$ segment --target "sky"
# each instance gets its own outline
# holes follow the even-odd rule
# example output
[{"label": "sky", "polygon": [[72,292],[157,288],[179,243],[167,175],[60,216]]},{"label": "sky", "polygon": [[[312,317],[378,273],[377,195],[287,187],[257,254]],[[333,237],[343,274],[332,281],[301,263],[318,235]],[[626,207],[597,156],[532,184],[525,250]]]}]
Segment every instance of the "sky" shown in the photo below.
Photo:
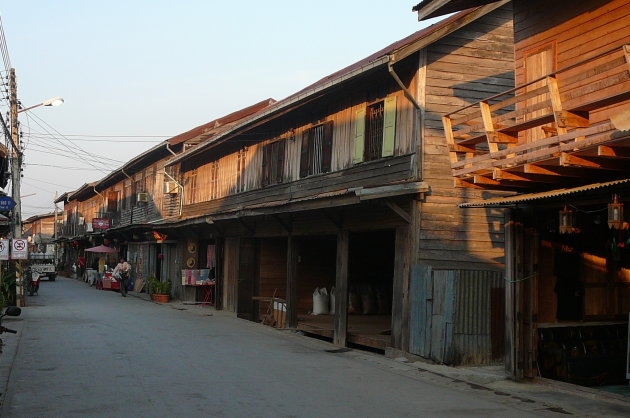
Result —
[{"label": "sky", "polygon": [[[300,1],[278,0],[274,1],[114,0],[103,2],[79,0],[0,1],[0,12],[11,65],[16,70],[18,97],[24,108],[60,95],[66,102],[60,107],[41,107],[19,114],[23,134],[25,164],[21,190],[23,218],[52,211],[54,196],[99,179],[131,158],[163,140],[267,98],[279,100],[336,71],[434,22],[418,22],[412,7],[417,1],[340,0]],[[0,111],[6,116],[7,101],[0,101]]]}]

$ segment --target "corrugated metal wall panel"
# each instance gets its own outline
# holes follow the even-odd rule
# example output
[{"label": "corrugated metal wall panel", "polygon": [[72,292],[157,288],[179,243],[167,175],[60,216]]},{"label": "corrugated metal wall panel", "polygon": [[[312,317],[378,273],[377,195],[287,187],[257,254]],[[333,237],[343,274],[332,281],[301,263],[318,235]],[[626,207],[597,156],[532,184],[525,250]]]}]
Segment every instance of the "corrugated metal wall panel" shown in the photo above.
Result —
[{"label": "corrugated metal wall panel", "polygon": [[454,321],[452,356],[453,363],[462,364],[487,364],[497,362],[492,357],[491,324],[491,288],[504,288],[503,272],[494,271],[456,270]]}]

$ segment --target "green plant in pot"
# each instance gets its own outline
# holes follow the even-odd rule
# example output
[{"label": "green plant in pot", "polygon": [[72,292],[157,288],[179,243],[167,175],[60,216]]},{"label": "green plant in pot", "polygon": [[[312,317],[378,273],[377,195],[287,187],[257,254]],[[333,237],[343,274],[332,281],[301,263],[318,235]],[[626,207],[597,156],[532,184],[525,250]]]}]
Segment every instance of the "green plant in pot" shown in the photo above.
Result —
[{"label": "green plant in pot", "polygon": [[149,292],[151,295],[152,300],[160,302],[168,302],[170,298],[171,283],[170,280],[165,281],[161,281],[154,277],[150,277],[148,280]]}]

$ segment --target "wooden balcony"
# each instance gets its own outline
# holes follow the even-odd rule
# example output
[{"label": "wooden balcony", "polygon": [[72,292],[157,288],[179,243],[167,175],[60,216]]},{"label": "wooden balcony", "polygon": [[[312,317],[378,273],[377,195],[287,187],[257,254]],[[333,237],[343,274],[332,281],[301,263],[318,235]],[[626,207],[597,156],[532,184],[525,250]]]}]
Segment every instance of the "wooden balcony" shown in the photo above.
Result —
[{"label": "wooden balcony", "polygon": [[445,115],[443,121],[453,175],[457,186],[491,189],[524,191],[539,190],[617,179],[630,176],[630,45],[623,45],[554,72],[500,94]]}]

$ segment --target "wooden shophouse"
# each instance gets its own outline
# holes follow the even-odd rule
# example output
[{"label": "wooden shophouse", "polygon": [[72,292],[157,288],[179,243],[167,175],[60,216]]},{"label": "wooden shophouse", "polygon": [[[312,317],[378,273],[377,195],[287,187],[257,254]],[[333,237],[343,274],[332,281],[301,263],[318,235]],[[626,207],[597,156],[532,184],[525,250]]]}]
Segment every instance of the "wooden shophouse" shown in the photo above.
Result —
[{"label": "wooden shophouse", "polygon": [[64,203],[63,224],[59,240],[65,245],[65,265],[68,267],[77,262],[79,256],[86,256],[88,267],[95,265],[104,254],[90,254],[83,252],[87,248],[104,243],[117,249],[117,253],[106,256],[108,264],[116,262],[118,256],[126,257],[131,264],[133,279],[146,279],[152,275],[163,281],[169,280],[173,282],[173,297],[184,297],[178,277],[180,273],[180,251],[176,234],[171,233],[172,226],[180,220],[182,202],[171,177],[164,169],[167,160],[205,139],[224,131],[243,118],[263,109],[273,103],[273,99],[268,99],[228,115],[199,126],[167,140],[161,142],[145,152],[136,156],[100,180],[82,186],[73,192],[65,193],[57,199],[56,203]]},{"label": "wooden shophouse", "polygon": [[[180,187],[182,234],[187,233],[184,258],[189,266],[204,264],[211,248],[217,264],[218,307],[243,317],[332,338],[337,345],[357,344],[383,350],[403,351],[450,363],[492,363],[502,356],[503,323],[491,323],[492,314],[503,312],[504,235],[502,210],[488,209],[459,210],[456,204],[495,194],[491,192],[453,188],[447,143],[441,129],[441,114],[513,87],[513,35],[511,6],[504,2],[461,12],[404,39],[309,86],[236,124],[233,128],[169,160],[166,169]],[[334,302],[324,303],[321,315],[314,315],[313,293],[324,288]]]},{"label": "wooden shophouse", "polygon": [[[623,210],[630,199],[630,7],[627,0],[593,0],[573,1],[513,0],[516,87],[445,113],[443,118],[445,137],[449,144],[451,168],[456,185],[465,190],[508,190],[517,193],[512,197],[482,200],[470,198],[464,208],[509,208],[506,226],[506,372],[516,378],[539,376],[590,385],[624,382],[627,377],[627,334],[630,305],[630,244],[628,212]],[[425,0],[415,7],[421,19],[489,3],[485,1]]]}]

